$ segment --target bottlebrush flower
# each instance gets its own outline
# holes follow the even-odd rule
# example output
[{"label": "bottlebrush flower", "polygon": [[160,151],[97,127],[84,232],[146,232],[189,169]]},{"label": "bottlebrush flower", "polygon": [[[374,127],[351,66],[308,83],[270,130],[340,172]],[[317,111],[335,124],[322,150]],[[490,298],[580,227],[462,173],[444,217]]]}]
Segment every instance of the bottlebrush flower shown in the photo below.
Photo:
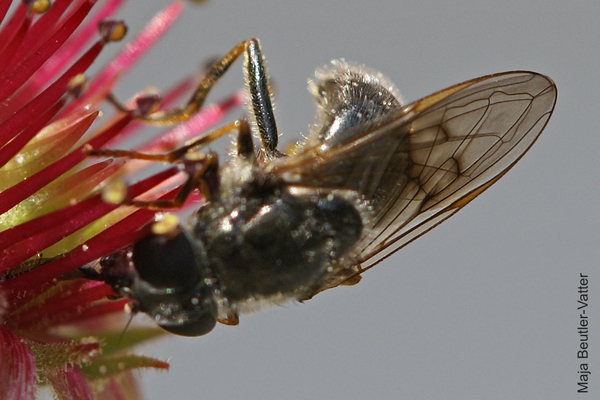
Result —
[{"label": "bottlebrush flower", "polygon": [[[124,161],[88,159],[84,149],[111,146],[145,126],[130,113],[114,113],[109,118],[100,113],[100,107],[110,110],[105,101],[116,82],[162,35],[182,11],[182,2],[174,2],[155,17],[135,39],[88,83],[84,74],[106,44],[120,38],[126,30],[125,24],[108,20],[125,0],[57,0],[50,6],[49,0],[24,1],[14,8],[13,15],[5,19],[12,1],[0,1],[0,79],[0,390],[4,399],[33,399],[39,382],[51,384],[60,399],[135,398],[139,395],[130,371],[136,368],[167,368],[168,364],[151,358],[125,354],[122,350],[159,333],[158,329],[131,328],[121,340],[125,300],[107,300],[114,292],[103,282],[66,278],[80,267],[132,243],[146,233],[146,224],[154,218],[154,211],[105,203],[95,188],[110,177],[124,173]],[[229,108],[239,104],[241,96],[233,96],[221,104],[210,107],[145,146],[144,151],[160,151],[201,132],[218,122]],[[176,191],[173,184],[180,175],[175,167],[134,183],[128,190],[130,198],[163,187],[158,195],[167,197]],[[167,106],[193,85],[193,79],[186,79],[166,95],[162,103]]]}]

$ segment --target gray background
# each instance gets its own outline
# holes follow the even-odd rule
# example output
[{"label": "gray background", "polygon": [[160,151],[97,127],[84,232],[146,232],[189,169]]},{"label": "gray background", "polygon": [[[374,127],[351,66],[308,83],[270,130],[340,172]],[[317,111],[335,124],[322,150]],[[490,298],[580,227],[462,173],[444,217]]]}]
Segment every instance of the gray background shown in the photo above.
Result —
[{"label": "gray background", "polygon": [[[600,297],[598,184],[600,137],[598,130],[600,5],[597,1],[545,2],[423,1],[417,2],[385,1],[351,2],[321,1],[212,0],[206,6],[190,6],[178,25],[139,67],[122,81],[117,92],[125,97],[146,86],[166,87],[211,56],[222,54],[242,39],[259,36],[276,89],[277,118],[284,142],[298,137],[313,119],[313,106],[305,84],[316,68],[339,56],[366,64],[387,74],[409,102],[456,83],[490,73],[524,68],[552,76],[560,89],[556,111],[540,140],[510,173],[459,214],[366,274],[358,286],[327,291],[305,304],[293,304],[242,318],[239,327],[219,326],[208,336],[190,339],[169,337],[144,348],[145,353],[171,359],[170,373],[146,372],[141,379],[148,399],[438,399],[525,398],[568,399],[577,397],[578,341],[577,285],[580,271],[591,276],[591,393],[600,394]],[[135,33],[167,1],[132,1],[121,13]],[[214,102],[242,84],[241,63],[237,63],[211,98]]]}]

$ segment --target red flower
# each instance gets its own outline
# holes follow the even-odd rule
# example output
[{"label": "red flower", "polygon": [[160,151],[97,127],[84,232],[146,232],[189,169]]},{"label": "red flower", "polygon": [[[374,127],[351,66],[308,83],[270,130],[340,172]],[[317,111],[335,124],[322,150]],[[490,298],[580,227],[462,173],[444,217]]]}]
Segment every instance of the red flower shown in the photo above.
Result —
[{"label": "red flower", "polygon": [[[111,288],[102,282],[66,278],[73,271],[131,243],[144,234],[144,227],[154,216],[154,211],[107,204],[95,189],[108,178],[125,172],[124,163],[89,158],[83,150],[111,145],[144,126],[130,113],[117,113],[107,118],[99,112],[116,81],[161,37],[182,10],[181,2],[174,2],[154,18],[122,52],[87,83],[84,74],[106,44],[119,39],[127,29],[122,22],[105,20],[116,12],[123,0],[56,0],[49,8],[49,1],[23,1],[9,18],[5,18],[12,1],[0,1],[0,90],[0,389],[5,399],[33,399],[38,382],[50,383],[60,399],[87,399],[99,394],[108,398],[135,398],[139,396],[129,371],[136,368],[168,368],[166,362],[125,353],[121,350],[161,333],[157,329],[131,328],[121,340],[126,300],[108,301],[107,296],[115,295]],[[240,103],[238,95],[221,104],[210,107],[145,146],[143,150],[160,151],[201,132],[218,122],[229,108]],[[134,197],[150,191],[156,197],[173,195],[179,170],[172,168],[142,180],[129,187],[128,195]],[[168,105],[193,85],[193,79],[186,79],[163,98],[163,104]]]}]

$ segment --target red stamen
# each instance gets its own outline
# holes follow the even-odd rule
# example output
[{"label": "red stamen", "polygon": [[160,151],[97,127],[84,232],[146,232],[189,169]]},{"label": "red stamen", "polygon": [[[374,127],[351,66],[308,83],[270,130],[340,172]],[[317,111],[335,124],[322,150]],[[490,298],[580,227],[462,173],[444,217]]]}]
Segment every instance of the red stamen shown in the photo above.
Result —
[{"label": "red stamen", "polygon": [[[139,209],[130,215],[104,231],[93,237],[77,248],[63,257],[7,281],[3,285],[9,304],[15,304],[16,300],[23,301],[31,298],[30,294],[39,294],[38,288],[48,288],[47,283],[54,279],[97,259],[135,242],[148,234],[150,227],[146,225],[155,216],[155,211],[147,209]],[[174,189],[159,198],[164,199],[172,198],[178,189]]]},{"label": "red stamen", "polygon": [[0,167],[4,166],[7,163],[46,125],[58,112],[64,105],[65,101],[59,101],[32,121],[30,125],[12,140],[0,149]]},{"label": "red stamen", "polygon": [[91,0],[87,0],[61,27],[58,31],[47,40],[38,50],[5,76],[0,77],[4,83],[0,87],[0,99],[7,99],[29,79],[51,55],[55,53],[70,36],[76,28],[80,25],[82,21],[89,12],[95,1]]},{"label": "red stamen", "polygon": [[0,1],[0,24],[2,23],[5,17],[7,12],[10,7],[12,0],[2,0],[4,1]]},{"label": "red stamen", "polygon": [[125,115],[88,143],[79,147],[64,157],[30,177],[26,180],[5,190],[0,201],[0,214],[4,213],[31,195],[44,186],[72,168],[85,159],[86,155],[84,149],[88,146],[94,148],[98,148],[118,134],[134,118],[130,115]]},{"label": "red stamen", "polygon": [[[189,90],[195,86],[195,80],[188,77],[177,84],[172,88],[167,91],[162,99],[159,110],[167,109],[181,97],[189,92]],[[127,127],[119,137],[119,141],[123,141],[134,135],[142,129],[148,126],[141,121],[135,121]]]},{"label": "red stamen", "polygon": [[[26,18],[27,10],[27,6],[21,3],[13,13],[11,17],[3,28],[0,32],[0,55],[6,47],[10,42],[10,40],[15,34],[21,25],[24,18]],[[11,1],[8,1],[10,7]]]},{"label": "red stamen", "polygon": [[[98,194],[73,205],[21,224],[0,233],[0,249],[4,249],[30,237],[38,234],[47,230],[56,236],[51,243],[57,242],[63,233],[70,234],[101,217],[111,211],[115,209],[117,205],[108,204],[102,201],[101,195]],[[146,192],[165,180],[178,172],[177,168],[170,168],[135,184],[129,187],[129,195],[135,197]],[[39,252],[48,246],[44,246],[36,250]]]},{"label": "red stamen", "polygon": [[27,17],[23,19],[21,25],[14,36],[11,39],[4,49],[0,54],[0,66],[2,66],[0,69],[0,76],[3,76],[5,71],[10,71],[14,65],[15,56],[19,49],[23,44],[23,42],[29,30],[31,22],[31,17],[27,16]]},{"label": "red stamen", "polygon": [[17,64],[21,62],[27,57],[36,52],[43,45],[46,38],[55,33],[62,22],[61,19],[63,14],[69,6],[79,7],[82,0],[76,2],[70,1],[60,0],[53,3],[49,11],[39,17],[33,25],[14,58],[10,60],[10,66],[11,70]]},{"label": "red stamen", "polygon": [[[71,316],[69,320],[62,322],[76,323],[93,318],[113,313],[123,313],[125,306],[131,301],[128,299],[119,299],[119,300],[107,302],[97,303],[79,313],[79,314]],[[103,286],[108,287],[107,284]],[[113,294],[112,289],[109,288]]]},{"label": "red stamen", "polygon": [[[3,250],[0,259],[0,273],[5,273],[19,265],[48,247],[108,213],[118,207],[118,205],[104,203],[100,200],[100,196],[94,196],[94,204],[87,204],[91,199],[86,200],[87,209],[83,209],[81,215],[69,215],[69,218],[61,221],[56,221],[56,224],[47,226],[48,230],[42,230],[37,233],[30,232],[23,228],[22,225],[35,226],[42,217],[24,224],[22,224],[8,231],[0,233],[3,240],[8,239],[8,232],[12,232],[11,239],[14,240],[14,236],[23,237],[23,240],[16,242]],[[151,180],[147,180],[146,185],[133,185],[130,191],[130,195],[135,197],[149,189],[147,183],[156,181],[156,178]],[[43,225],[47,225],[49,221],[45,220]],[[70,207],[71,211],[75,206]],[[140,225],[136,225],[134,229]],[[163,173],[161,175],[167,175]]]},{"label": "red stamen", "polygon": [[207,131],[223,120],[225,114],[233,108],[243,103],[243,97],[242,93],[237,93],[222,102],[215,105],[208,106],[200,112],[193,116],[188,120],[172,128],[166,133],[159,136],[158,138],[147,145],[141,147],[140,151],[153,153],[169,150],[178,144],[183,143],[199,135],[199,133]]},{"label": "red stamen", "polygon": [[115,13],[125,0],[111,0],[102,5],[101,9],[89,19],[85,21],[84,25],[73,34],[67,41],[35,74],[19,91],[16,96],[10,102],[18,106],[27,102],[43,88],[47,86],[49,82],[53,81],[58,74],[66,68],[92,39],[97,38],[97,26],[99,22]]},{"label": "red stamen", "polygon": [[23,129],[32,120],[57,101],[65,92],[69,82],[73,77],[83,72],[88,68],[98,55],[104,45],[102,42],[98,42],[80,58],[77,62],[49,87],[38,96],[16,112],[9,118],[0,125],[0,143],[4,143],[11,139],[18,132]]},{"label": "red stamen", "polygon": [[115,294],[111,287],[105,284],[98,282],[94,282],[92,286],[78,288],[67,288],[58,295],[31,308],[27,308],[21,313],[17,312],[10,315],[8,319],[8,323],[14,331],[22,330],[26,330],[28,326],[35,325],[36,329],[42,329],[62,323],[71,322],[86,309],[92,307],[94,302],[102,299],[109,295]]},{"label": "red stamen", "polygon": [[166,32],[183,10],[183,4],[180,2],[174,2],[165,8],[163,11],[156,15],[137,37],[132,40],[117,57],[105,67],[101,69],[102,72],[90,83],[90,87],[84,96],[80,100],[69,105],[63,113],[63,115],[83,105],[90,103],[90,99],[105,98],[110,91],[117,77],[123,76]]}]

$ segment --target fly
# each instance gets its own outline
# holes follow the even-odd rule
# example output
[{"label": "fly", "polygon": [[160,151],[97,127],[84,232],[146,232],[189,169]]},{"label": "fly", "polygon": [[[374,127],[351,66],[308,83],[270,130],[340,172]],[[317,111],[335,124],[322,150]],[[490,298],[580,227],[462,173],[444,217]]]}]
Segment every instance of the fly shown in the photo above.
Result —
[{"label": "fly", "polygon": [[[533,72],[517,71],[485,76],[453,86],[409,104],[403,104],[393,85],[381,74],[366,67],[338,60],[318,72],[308,86],[317,106],[317,118],[309,137],[289,156],[277,151],[278,137],[265,65],[257,38],[240,43],[210,67],[189,102],[183,108],[138,116],[157,125],[185,120],[200,109],[210,89],[240,54],[245,54],[244,70],[250,98],[251,121],[238,120],[164,154],[148,154],[131,151],[97,149],[89,151],[89,155],[150,160],[179,164],[189,177],[172,201],[124,199],[123,203],[140,207],[179,208],[193,190],[199,190],[207,201],[186,224],[174,223],[167,229],[157,229],[136,243],[102,259],[98,278],[108,282],[119,295],[131,299],[134,309],[148,314],[159,326],[177,335],[196,336],[206,334],[218,323],[237,324],[239,314],[267,304],[307,300],[322,291],[344,284],[357,283],[362,273],[450,217],[503,176],[535,142],[549,120],[556,101],[556,86],[550,78]],[[202,149],[219,137],[236,132],[234,156],[224,164],[219,164],[217,154]],[[258,136],[260,148],[254,148],[253,134]],[[131,112],[112,99],[121,110]]]}]

